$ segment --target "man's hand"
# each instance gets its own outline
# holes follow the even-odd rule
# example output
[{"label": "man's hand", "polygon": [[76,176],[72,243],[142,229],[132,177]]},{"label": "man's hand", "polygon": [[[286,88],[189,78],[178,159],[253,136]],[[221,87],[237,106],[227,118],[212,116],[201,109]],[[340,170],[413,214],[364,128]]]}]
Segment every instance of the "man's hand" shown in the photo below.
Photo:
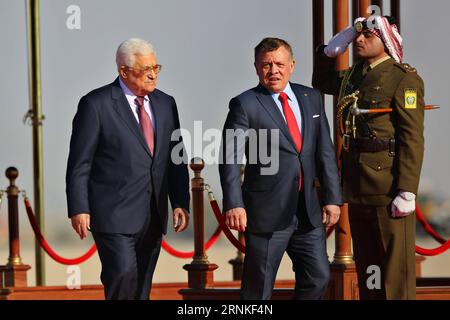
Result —
[{"label": "man's hand", "polygon": [[322,222],[326,227],[330,227],[334,225],[338,222],[340,215],[340,207],[336,205],[327,205],[323,207],[323,218]]},{"label": "man's hand", "polygon": [[415,211],[415,199],[416,197],[414,193],[404,191],[400,191],[399,193],[393,201],[391,205],[391,216],[395,218],[397,218],[404,217],[409,215]]},{"label": "man's hand", "polygon": [[189,214],[185,209],[179,208],[175,208],[173,211],[173,219],[174,229],[176,233],[181,232],[185,230],[188,227],[189,223]]},{"label": "man's hand", "polygon": [[324,53],[330,58],[334,58],[344,53],[349,45],[356,37],[357,33],[354,27],[350,26],[345,29],[337,34],[330,40],[328,44],[324,49]]},{"label": "man's hand", "polygon": [[82,240],[87,237],[87,232],[90,231],[90,214],[86,213],[81,213],[71,217],[71,221],[72,225],[73,228],[80,237],[81,241]]},{"label": "man's hand", "polygon": [[225,212],[226,218],[226,223],[229,228],[232,229],[243,232],[245,231],[247,223],[247,219],[246,210],[243,208],[234,208],[229,210]]}]

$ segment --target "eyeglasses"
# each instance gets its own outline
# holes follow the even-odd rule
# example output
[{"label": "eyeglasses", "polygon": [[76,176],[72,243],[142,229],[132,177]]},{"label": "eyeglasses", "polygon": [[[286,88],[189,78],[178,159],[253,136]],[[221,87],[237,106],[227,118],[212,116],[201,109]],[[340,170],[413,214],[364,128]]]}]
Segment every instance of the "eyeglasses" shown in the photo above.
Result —
[{"label": "eyeglasses", "polygon": [[162,65],[158,64],[153,66],[148,66],[140,69],[131,67],[127,67],[127,69],[131,69],[139,72],[144,74],[148,74],[152,72],[156,73],[154,74],[159,74],[162,68]]}]

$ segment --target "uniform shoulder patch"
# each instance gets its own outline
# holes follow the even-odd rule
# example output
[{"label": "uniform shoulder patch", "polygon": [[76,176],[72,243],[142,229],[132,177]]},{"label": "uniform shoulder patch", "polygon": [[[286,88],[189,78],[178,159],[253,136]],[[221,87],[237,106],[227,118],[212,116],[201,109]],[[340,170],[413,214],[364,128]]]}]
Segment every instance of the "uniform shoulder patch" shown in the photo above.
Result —
[{"label": "uniform shoulder patch", "polygon": [[401,69],[402,71],[407,72],[417,73],[417,69],[406,63],[397,63],[397,61],[394,65]]},{"label": "uniform shoulder patch", "polygon": [[404,95],[405,109],[416,109],[417,107],[417,89],[413,88],[406,88],[405,91]]}]

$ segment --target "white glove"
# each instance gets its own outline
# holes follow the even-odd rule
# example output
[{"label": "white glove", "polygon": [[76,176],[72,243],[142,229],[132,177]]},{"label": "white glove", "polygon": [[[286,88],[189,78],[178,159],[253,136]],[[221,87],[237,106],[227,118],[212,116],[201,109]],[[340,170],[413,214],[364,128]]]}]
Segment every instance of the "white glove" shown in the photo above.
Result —
[{"label": "white glove", "polygon": [[355,38],[357,34],[356,29],[352,26],[350,26],[338,33],[329,41],[328,45],[324,48],[324,52],[328,57],[332,58],[336,57],[341,54],[343,54],[349,45]]},{"label": "white glove", "polygon": [[414,193],[404,191],[400,191],[399,193],[393,201],[391,205],[391,216],[395,218],[398,217],[403,217],[407,216],[413,212],[415,211],[416,204],[415,203],[415,199],[416,197]]}]

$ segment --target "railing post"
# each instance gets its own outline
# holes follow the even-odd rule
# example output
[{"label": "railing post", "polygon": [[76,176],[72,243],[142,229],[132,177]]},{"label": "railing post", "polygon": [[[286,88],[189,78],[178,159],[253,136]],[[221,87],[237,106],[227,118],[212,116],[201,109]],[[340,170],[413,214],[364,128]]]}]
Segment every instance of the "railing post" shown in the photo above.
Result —
[{"label": "railing post", "polygon": [[315,56],[314,53],[317,47],[320,45],[324,44],[324,0],[312,0],[313,18],[313,64],[315,60]]},{"label": "railing post", "polygon": [[7,265],[21,265],[22,261],[20,255],[19,223],[18,216],[19,209],[18,206],[19,188],[15,185],[15,181],[18,176],[18,169],[10,167],[6,171],[6,176],[11,181],[7,189],[8,201],[8,215],[9,237],[9,256]]},{"label": "railing post", "polygon": [[201,172],[204,167],[204,161],[200,158],[193,158],[191,161],[190,167],[194,172],[194,177],[191,181],[192,198],[193,204],[194,240],[194,254],[193,261],[189,264],[184,265],[183,268],[188,271],[188,286],[192,289],[200,289],[213,287],[214,283],[213,272],[219,267],[215,264],[209,263],[208,259],[205,252],[204,212],[204,180],[201,176]]},{"label": "railing post", "polygon": [[394,17],[396,20],[396,24],[399,31],[400,33],[401,23],[400,4],[400,0],[391,0],[390,9],[391,10],[390,15]]},{"label": "railing post", "polygon": [[9,167],[6,171],[6,177],[9,179],[10,183],[6,191],[8,198],[8,215],[9,237],[9,256],[7,264],[3,266],[0,266],[0,288],[11,287],[27,287],[27,272],[31,267],[28,265],[24,265],[20,256],[19,218],[19,213],[18,200],[20,189],[16,186],[15,181],[19,174],[18,170],[13,167]]},{"label": "railing post", "polygon": [[[41,232],[44,232],[44,203],[43,144],[43,122],[45,117],[42,115],[41,80],[40,17],[40,0],[27,0],[27,10],[29,66],[29,75],[30,109],[27,116],[30,117],[32,128],[33,152],[33,159],[32,163],[33,167],[34,199],[35,215],[37,223]],[[41,286],[45,285],[45,252],[40,246],[38,239],[35,240],[36,285]]]},{"label": "railing post", "polygon": [[[354,300],[359,298],[358,289],[357,276],[352,254],[351,245],[351,238],[348,214],[348,207],[346,203],[341,209],[341,216],[335,228],[335,250],[334,259],[330,266],[332,278],[330,285],[329,298],[335,300]],[[349,22],[349,0],[333,0],[333,33],[335,34],[348,26]],[[349,53],[347,49],[345,53],[338,57],[336,65],[336,70],[346,70],[349,66]],[[334,107],[334,139],[337,155],[342,145],[342,138],[337,134],[336,111]],[[335,107],[337,102],[337,98],[335,98]],[[355,14],[355,9],[351,11]],[[339,159],[338,164],[340,167]]]}]

